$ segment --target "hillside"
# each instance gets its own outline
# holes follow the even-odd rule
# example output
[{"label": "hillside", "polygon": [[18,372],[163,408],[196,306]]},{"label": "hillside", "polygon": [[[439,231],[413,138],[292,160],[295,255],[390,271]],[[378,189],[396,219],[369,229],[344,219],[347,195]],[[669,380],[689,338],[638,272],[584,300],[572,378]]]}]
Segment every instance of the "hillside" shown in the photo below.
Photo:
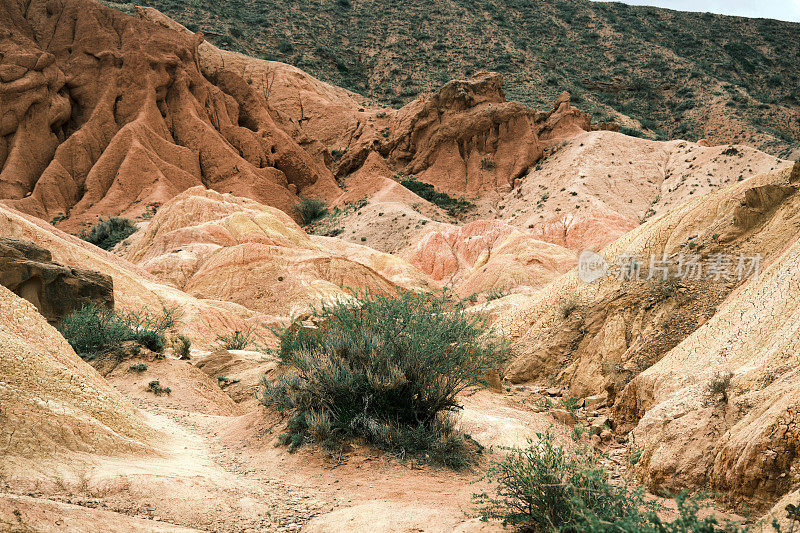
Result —
[{"label": "hillside", "polygon": [[[629,133],[652,138],[708,139],[713,144],[745,143],[780,157],[796,156],[800,134],[800,91],[800,25],[765,19],[750,19],[575,0],[548,2],[537,0],[449,0],[392,2],[385,0],[234,0],[218,3],[177,0],[145,0],[136,4],[157,8],[223,48],[292,64],[319,78],[370,97],[382,104],[398,107],[452,79],[462,79],[482,69],[504,73],[507,97],[537,108],[546,108],[563,89],[571,92],[573,104],[594,116],[597,122],[616,121]],[[115,7],[132,12],[134,4],[114,3]]]}]

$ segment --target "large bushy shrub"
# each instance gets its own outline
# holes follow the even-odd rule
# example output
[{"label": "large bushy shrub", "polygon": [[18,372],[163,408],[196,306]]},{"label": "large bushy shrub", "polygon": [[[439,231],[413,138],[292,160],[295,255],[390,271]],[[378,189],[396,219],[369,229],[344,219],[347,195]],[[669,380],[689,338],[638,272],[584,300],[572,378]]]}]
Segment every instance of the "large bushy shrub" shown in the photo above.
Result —
[{"label": "large bushy shrub", "polygon": [[135,224],[131,220],[120,217],[111,217],[107,219],[102,219],[88,232],[84,231],[81,235],[82,239],[106,250],[110,250],[119,243],[137,231]]},{"label": "large bushy shrub", "polygon": [[338,302],[314,311],[315,328],[293,325],[279,333],[280,345],[278,352],[281,363],[291,369],[275,382],[263,381],[261,401],[292,413],[292,418],[284,442],[295,447],[308,440],[335,447],[350,439],[358,439],[401,456],[414,456],[431,462],[457,468],[471,462],[472,456],[467,438],[456,430],[451,414],[460,407],[456,396],[468,387],[483,385],[487,371],[498,368],[506,354],[506,347],[489,329],[484,317],[466,312],[462,304],[443,297],[407,293],[397,297],[379,294],[362,295],[357,302]]}]

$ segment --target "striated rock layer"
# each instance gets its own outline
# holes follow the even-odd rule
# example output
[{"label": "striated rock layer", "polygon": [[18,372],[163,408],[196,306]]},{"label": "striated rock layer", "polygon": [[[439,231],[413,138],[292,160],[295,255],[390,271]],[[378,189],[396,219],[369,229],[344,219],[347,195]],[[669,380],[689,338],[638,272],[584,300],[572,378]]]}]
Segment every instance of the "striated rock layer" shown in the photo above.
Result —
[{"label": "striated rock layer", "polygon": [[[679,206],[638,227],[601,251],[611,270],[600,279],[585,283],[575,270],[559,278],[536,295],[512,301],[498,313],[498,327],[516,339],[516,356],[507,373],[512,381],[540,381],[568,386],[577,396],[607,395],[613,407],[613,426],[618,433],[627,434],[630,452],[642,451],[636,474],[652,491],[706,488],[724,493],[731,503],[765,509],[795,488],[800,479],[797,442],[798,412],[797,334],[798,238],[800,195],[788,168],[739,182]],[[700,279],[682,277],[664,282],[659,274],[649,280],[647,259],[653,255],[662,259],[664,252],[673,263],[670,275],[675,277],[681,255],[701,254],[704,271]],[[629,256],[644,258],[640,281],[620,281],[615,270],[620,261]],[[738,257],[750,258],[761,256],[761,275],[738,277]],[[728,269],[716,274],[708,269],[708,260],[721,256]]]},{"label": "striated rock layer", "polygon": [[74,310],[90,305],[114,308],[113,281],[111,277],[98,272],[82,269],[70,268],[52,261],[52,256],[48,250],[33,243],[0,237],[0,284],[32,303],[51,324],[57,324],[65,316]]},{"label": "striated rock layer", "polygon": [[17,209],[47,220],[56,219],[65,228],[75,228],[102,215],[138,216],[151,204],[160,204],[189,187],[201,184],[223,192],[232,192],[290,212],[298,193],[331,197],[339,191],[331,173],[289,138],[272,120],[263,97],[255,94],[237,74],[222,69],[209,81],[198,68],[197,47],[203,37],[189,36],[85,0],[68,0],[64,2],[9,0],[0,6],[0,196]]}]

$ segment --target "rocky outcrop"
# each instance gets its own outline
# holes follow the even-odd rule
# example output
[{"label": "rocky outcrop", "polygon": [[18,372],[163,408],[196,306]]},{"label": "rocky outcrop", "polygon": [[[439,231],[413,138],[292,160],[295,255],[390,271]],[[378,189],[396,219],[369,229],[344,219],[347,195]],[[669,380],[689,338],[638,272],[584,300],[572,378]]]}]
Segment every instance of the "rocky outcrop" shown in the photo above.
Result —
[{"label": "rocky outcrop", "polygon": [[61,3],[13,0],[0,6],[0,95],[0,196],[19,209],[71,229],[93,221],[99,215],[139,216],[152,204],[161,204],[184,189],[198,185],[249,197],[290,212],[298,193],[325,196],[339,193],[330,171],[318,163],[272,121],[263,96],[257,94],[234,72],[220,71],[208,80],[199,69],[197,49],[203,37],[183,34],[145,20],[134,18],[88,0],[70,0]]},{"label": "rocky outcrop", "polygon": [[13,484],[17,475],[25,476],[24,466],[29,461],[50,461],[80,452],[107,455],[135,452],[148,453],[158,434],[145,421],[140,412],[92,368],[78,357],[64,338],[39,314],[34,306],[5,288],[0,286],[0,401],[3,407],[0,417],[0,437],[2,441],[0,471],[5,483]]},{"label": "rocky outcrop", "polygon": [[370,118],[351,141],[338,166],[337,175],[346,175],[361,166],[369,153],[376,151],[386,158],[392,168],[432,184],[439,190],[458,195],[476,196],[489,192],[508,192],[516,179],[523,175],[543,154],[543,142],[590,129],[589,116],[570,106],[568,95],[549,113],[539,113],[516,102],[506,102],[502,87],[502,75],[495,73],[480,73],[468,80],[455,80],[446,84],[434,95],[414,101],[393,114],[385,121],[378,120],[385,112]]},{"label": "rocky outcrop", "polygon": [[43,316],[52,324],[56,324],[72,311],[91,305],[114,308],[113,280],[110,276],[84,269],[72,268],[53,262],[51,253],[46,249],[33,243],[0,237],[0,284],[32,303]]},{"label": "rocky outcrop", "polygon": [[[511,381],[554,381],[581,396],[606,393],[613,404],[613,426],[620,435],[627,434],[630,450],[643,452],[636,466],[637,476],[653,491],[707,488],[725,494],[731,503],[765,510],[798,483],[797,414],[797,311],[796,306],[799,205],[797,186],[789,183],[790,167],[737,183],[688,202],[639,227],[602,250],[609,272],[592,282],[583,281],[572,271],[523,301],[515,300],[501,310],[495,326],[516,339],[516,356],[507,373]],[[672,277],[682,254],[701,254],[704,270],[715,257],[727,257],[729,271],[717,279],[705,269],[702,279],[647,280],[648,258],[665,254],[673,263]],[[627,257],[642,257],[642,281],[618,280],[620,261]],[[735,274],[740,259],[761,257],[761,275]],[[742,206],[759,213],[742,226]],[[724,375],[732,376],[729,384],[710,385]]]},{"label": "rocky outcrop", "polygon": [[145,230],[133,236],[126,256],[160,279],[197,298],[227,301],[242,305],[254,311],[284,317],[304,311],[310,305],[334,298],[347,298],[350,291],[427,290],[428,282],[424,274],[399,258],[362,246],[324,237],[310,237],[285,213],[250,200],[195,187],[177,196],[161,208]]}]

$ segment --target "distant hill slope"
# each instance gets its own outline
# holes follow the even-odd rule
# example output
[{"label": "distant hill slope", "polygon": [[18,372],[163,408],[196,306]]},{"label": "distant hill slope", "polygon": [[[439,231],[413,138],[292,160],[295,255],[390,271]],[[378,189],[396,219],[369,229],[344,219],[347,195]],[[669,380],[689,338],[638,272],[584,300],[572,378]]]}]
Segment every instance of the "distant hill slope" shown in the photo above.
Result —
[{"label": "distant hill slope", "polygon": [[[192,0],[142,0],[196,31],[202,31],[213,44],[250,55],[287,62],[323,79],[396,107],[455,78],[462,78],[482,69],[505,73],[508,97],[539,108],[547,107],[561,90],[570,90],[574,104],[593,114],[597,122],[616,120],[625,132],[653,138],[709,139],[712,143],[745,143],[784,158],[800,156],[800,24],[764,19],[751,19],[577,0],[231,0],[209,3]],[[134,4],[111,4],[127,11]]]}]

